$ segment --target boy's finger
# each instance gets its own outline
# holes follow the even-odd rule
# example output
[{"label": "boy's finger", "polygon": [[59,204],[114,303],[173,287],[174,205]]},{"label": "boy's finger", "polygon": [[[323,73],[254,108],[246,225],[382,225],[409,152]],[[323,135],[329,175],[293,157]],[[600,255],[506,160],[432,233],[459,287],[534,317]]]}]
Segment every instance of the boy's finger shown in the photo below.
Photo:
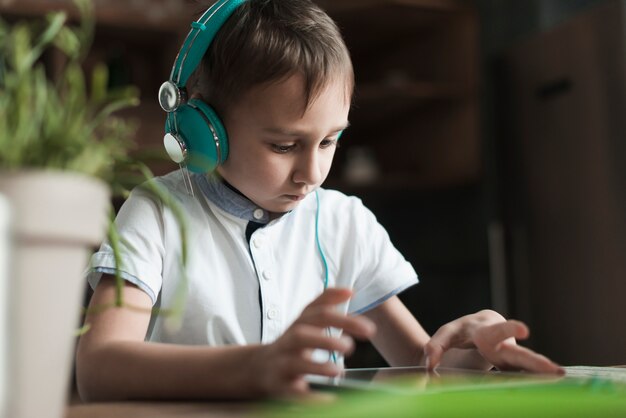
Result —
[{"label": "boy's finger", "polygon": [[525,339],[528,337],[529,333],[528,327],[522,322],[514,320],[507,320],[509,321],[499,323],[484,327],[478,330],[475,336],[475,344],[480,350],[491,351],[498,349],[501,343],[510,338],[521,339]]},{"label": "boy's finger", "polygon": [[365,317],[357,316],[350,316],[340,312],[335,309],[334,305],[348,301],[352,295],[352,291],[347,288],[328,288],[312,302],[306,307],[297,321],[299,323],[313,325],[322,328],[326,328],[331,327],[343,330],[353,336],[366,339],[372,337],[375,332],[375,327],[374,323]]},{"label": "boy's finger", "polygon": [[342,371],[341,367],[331,362],[320,363],[310,360],[306,360],[299,357],[291,357],[285,364],[286,375],[292,377],[297,377],[303,375],[318,375],[332,377],[339,375]]},{"label": "boy's finger", "polygon": [[499,353],[499,361],[495,361],[497,367],[503,370],[511,369],[520,370],[524,370],[537,373],[564,374],[564,370],[558,365],[553,362],[546,357],[521,346],[508,344],[503,346]]},{"label": "boy's finger", "polygon": [[319,307],[319,309],[313,309],[309,311],[307,315],[302,316],[302,322],[322,328],[330,327],[340,329],[347,333],[356,337],[365,338],[369,338],[374,335],[376,328],[374,323],[366,317],[360,316],[350,316],[337,311],[331,308],[325,307]]},{"label": "boy's finger", "polygon": [[445,351],[444,347],[435,343],[429,342],[424,346],[425,365],[428,370],[434,370],[438,366]]},{"label": "boy's finger", "polygon": [[425,364],[428,370],[434,370],[439,364],[443,355],[450,347],[450,340],[452,336],[449,331],[440,329],[435,334],[424,347]]},{"label": "boy's finger", "polygon": [[451,348],[469,348],[474,346],[470,336],[466,331],[462,317],[457,320],[450,322],[439,328],[424,347],[424,352],[427,369],[432,370],[438,366],[441,361],[443,354]]},{"label": "boy's finger", "polygon": [[319,332],[319,328],[306,325],[300,325],[289,333],[286,339],[286,349],[300,351],[308,349],[320,349],[339,352],[345,354],[351,351],[354,347],[354,341],[348,336],[334,337],[330,337]]},{"label": "boy's finger", "polygon": [[424,347],[424,353],[426,360],[426,365],[429,370],[432,370],[438,366],[444,353],[449,349],[454,347],[461,348],[468,342],[464,341],[459,341],[459,328],[458,321],[453,321],[439,328]]},{"label": "boy's finger", "polygon": [[312,307],[323,305],[334,305],[348,301],[352,295],[352,290],[345,288],[327,288],[324,292],[309,304],[307,308]]}]

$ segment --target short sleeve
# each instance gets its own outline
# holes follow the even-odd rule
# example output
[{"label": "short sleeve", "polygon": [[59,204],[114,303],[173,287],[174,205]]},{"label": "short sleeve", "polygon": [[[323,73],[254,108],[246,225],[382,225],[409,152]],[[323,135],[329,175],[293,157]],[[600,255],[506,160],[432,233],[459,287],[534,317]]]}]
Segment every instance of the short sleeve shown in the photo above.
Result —
[{"label": "short sleeve", "polygon": [[[119,268],[124,279],[136,285],[150,296],[154,305],[161,289],[164,252],[164,231],[162,206],[147,192],[137,187],[131,194],[118,213],[115,222],[120,238],[121,248],[121,264]],[[105,242],[91,258],[87,279],[91,287],[95,289],[100,280],[103,273],[114,274],[116,267],[116,263],[110,242]]]},{"label": "short sleeve", "polygon": [[354,314],[359,314],[374,308],[393,296],[398,294],[418,282],[417,275],[413,267],[393,245],[385,228],[378,222],[373,213],[358,201],[353,213],[354,227],[353,225],[355,249],[354,256],[357,261],[358,268],[353,285],[354,295],[349,305],[349,313]]}]

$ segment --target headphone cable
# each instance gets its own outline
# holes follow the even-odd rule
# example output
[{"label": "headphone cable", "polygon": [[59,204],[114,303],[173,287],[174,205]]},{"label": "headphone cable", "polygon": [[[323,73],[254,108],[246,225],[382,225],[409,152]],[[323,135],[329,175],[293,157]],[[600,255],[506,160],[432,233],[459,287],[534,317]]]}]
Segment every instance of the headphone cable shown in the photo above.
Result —
[{"label": "headphone cable", "polygon": [[[327,261],[319,239],[319,224],[320,202],[318,191],[319,190],[315,190],[316,200],[317,204],[316,208],[315,221],[315,235],[317,247],[321,258],[324,270],[324,290],[326,290],[328,286],[329,272]],[[334,364],[337,364],[337,359],[336,355],[334,351],[330,351],[330,356]],[[332,333],[330,327],[327,327],[326,330],[328,336],[332,337]]]}]

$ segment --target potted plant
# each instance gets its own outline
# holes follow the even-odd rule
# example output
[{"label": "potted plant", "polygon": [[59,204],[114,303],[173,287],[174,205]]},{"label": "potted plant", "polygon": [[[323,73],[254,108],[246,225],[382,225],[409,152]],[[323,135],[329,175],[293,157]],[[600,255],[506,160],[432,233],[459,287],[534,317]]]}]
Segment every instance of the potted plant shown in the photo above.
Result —
[{"label": "potted plant", "polygon": [[[4,194],[10,210],[11,250],[8,283],[0,284],[0,298],[2,286],[8,286],[9,304],[8,337],[0,335],[0,340],[8,341],[8,358],[0,364],[8,364],[7,395],[0,396],[7,404],[0,404],[0,415],[16,418],[62,416],[70,377],[73,347],[84,291],[83,273],[91,250],[103,240],[109,220],[111,190],[117,190],[120,164],[128,164],[133,126],[116,115],[115,111],[138,104],[136,89],[129,87],[114,91],[107,90],[107,68],[99,65],[87,76],[81,64],[90,46],[94,27],[93,9],[90,0],[75,0],[82,17],[78,26],[68,25],[66,15],[61,12],[51,14],[42,19],[8,24],[0,19],[0,199]],[[47,73],[42,56],[55,53],[62,61],[51,78]]]}]

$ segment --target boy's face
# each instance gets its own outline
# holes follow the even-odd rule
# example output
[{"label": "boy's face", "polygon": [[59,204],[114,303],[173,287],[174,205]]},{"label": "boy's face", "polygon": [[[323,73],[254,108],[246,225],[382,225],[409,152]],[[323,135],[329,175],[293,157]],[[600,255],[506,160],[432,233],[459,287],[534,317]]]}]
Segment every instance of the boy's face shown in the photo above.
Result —
[{"label": "boy's face", "polygon": [[293,76],[284,81],[266,86],[256,87],[246,94],[239,103],[231,107],[224,119],[229,138],[229,155],[225,163],[217,169],[221,176],[257,205],[274,214],[291,210],[309,193],[319,187],[326,178],[330,170],[339,133],[348,126],[349,101],[344,83],[340,81],[328,85],[314,100],[303,114],[304,94],[302,77]]}]

